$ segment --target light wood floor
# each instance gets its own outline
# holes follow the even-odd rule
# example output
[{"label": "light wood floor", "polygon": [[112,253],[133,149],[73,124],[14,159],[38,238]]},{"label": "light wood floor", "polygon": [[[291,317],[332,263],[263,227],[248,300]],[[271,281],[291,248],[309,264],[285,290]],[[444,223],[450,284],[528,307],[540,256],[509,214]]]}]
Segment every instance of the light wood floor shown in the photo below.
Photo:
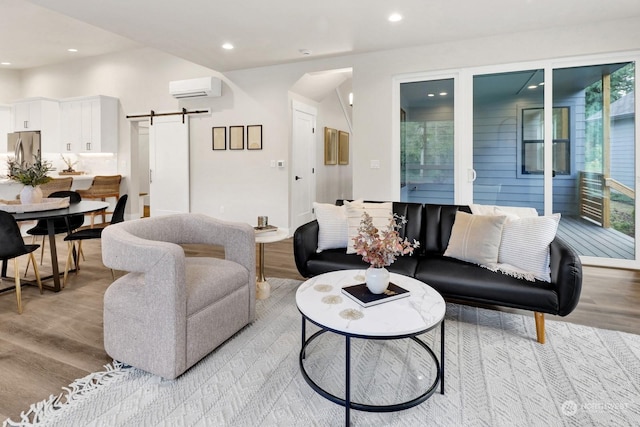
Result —
[{"label": "light wood floor", "polygon": [[[104,351],[102,337],[102,297],[111,280],[110,271],[100,263],[100,241],[89,241],[83,244],[86,258],[78,275],[72,275],[69,285],[60,293],[45,291],[43,296],[32,286],[23,286],[24,314],[17,315],[14,291],[0,293],[0,420],[10,417],[16,420],[22,410],[27,410],[30,404],[60,393],[64,387],[76,379],[98,370],[111,361]],[[640,272],[635,271],[585,267],[582,297],[577,309],[566,318],[546,317],[552,320],[559,320],[640,334]],[[291,239],[266,245],[266,276],[303,280],[295,269]],[[186,247],[188,255],[201,255],[205,253],[198,247]],[[61,259],[66,255],[66,248],[61,241],[58,246]],[[49,261],[45,254],[45,263],[41,268],[43,272],[49,271]],[[222,254],[219,250],[208,249],[206,253]],[[26,258],[21,261],[23,272]],[[9,274],[14,275],[10,264]],[[28,277],[34,277],[31,270]],[[7,286],[6,280],[1,287]],[[533,315],[527,312],[533,321]]]}]

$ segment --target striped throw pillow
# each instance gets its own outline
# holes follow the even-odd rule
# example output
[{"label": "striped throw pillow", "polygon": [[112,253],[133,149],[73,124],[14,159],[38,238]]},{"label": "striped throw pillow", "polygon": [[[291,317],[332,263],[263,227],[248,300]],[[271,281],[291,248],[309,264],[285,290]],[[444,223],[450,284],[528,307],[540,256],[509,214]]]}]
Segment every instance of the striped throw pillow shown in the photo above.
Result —
[{"label": "striped throw pillow", "polygon": [[508,264],[515,267],[521,271],[532,273],[535,278],[542,281],[550,282],[550,264],[549,245],[555,237],[561,214],[554,214],[550,216],[529,217],[514,219],[510,217],[504,225],[498,257],[498,263]]},{"label": "striped throw pillow", "polygon": [[313,207],[319,227],[317,252],[329,249],[347,248],[348,233],[346,207],[314,202]]}]

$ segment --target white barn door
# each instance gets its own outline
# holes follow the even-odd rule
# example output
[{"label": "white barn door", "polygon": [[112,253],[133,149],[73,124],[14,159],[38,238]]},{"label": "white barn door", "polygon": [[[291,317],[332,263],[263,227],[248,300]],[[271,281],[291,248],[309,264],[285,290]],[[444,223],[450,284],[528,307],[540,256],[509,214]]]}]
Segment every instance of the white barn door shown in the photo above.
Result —
[{"label": "white barn door", "polygon": [[189,125],[188,116],[184,117],[184,124],[182,115],[171,116],[153,117],[153,123],[149,128],[149,149],[150,217],[179,213],[188,213],[190,209],[189,165]]}]

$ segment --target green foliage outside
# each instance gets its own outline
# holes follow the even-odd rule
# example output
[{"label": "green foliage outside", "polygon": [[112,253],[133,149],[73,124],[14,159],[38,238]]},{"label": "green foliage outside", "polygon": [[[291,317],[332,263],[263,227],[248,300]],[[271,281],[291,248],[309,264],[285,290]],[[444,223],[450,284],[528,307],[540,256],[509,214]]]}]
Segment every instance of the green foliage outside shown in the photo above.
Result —
[{"label": "green foliage outside", "polygon": [[[599,80],[586,88],[585,95],[586,142],[585,153],[585,170],[589,172],[594,172],[601,173],[603,169],[602,159],[603,155],[602,113],[602,82]],[[611,98],[609,102],[613,103],[624,96],[634,91],[635,85],[635,64],[632,62],[617,70],[611,74],[610,85]]]},{"label": "green foliage outside", "polygon": [[[603,136],[602,105],[603,101],[602,82],[598,81],[586,88],[585,96],[586,100],[585,110],[586,126],[585,170],[590,172],[603,173]],[[612,191],[610,207],[610,224],[612,228],[631,237],[635,237],[635,217],[634,200]],[[611,85],[611,104],[635,90],[635,63],[629,63],[612,73],[610,81]]]},{"label": "green foliage outside", "polygon": [[635,215],[634,200],[622,194],[615,192],[611,192],[610,209],[610,227],[616,230],[631,237],[635,237]]},{"label": "green foliage outside", "polygon": [[453,148],[454,126],[453,121],[444,120],[442,121],[407,122],[400,123],[402,127],[401,158],[401,173],[402,183],[437,182],[444,180],[450,175],[449,171],[453,169]]}]

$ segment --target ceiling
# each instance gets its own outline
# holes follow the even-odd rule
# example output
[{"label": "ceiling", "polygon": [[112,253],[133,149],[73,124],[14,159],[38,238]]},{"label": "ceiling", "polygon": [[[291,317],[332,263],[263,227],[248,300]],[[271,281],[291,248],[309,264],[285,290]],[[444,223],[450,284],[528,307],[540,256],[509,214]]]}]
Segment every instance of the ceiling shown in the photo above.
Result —
[{"label": "ceiling", "polygon": [[[73,60],[82,57],[99,55],[133,48],[139,45],[131,40],[101,29],[94,26],[32,4],[24,0],[0,0],[0,62],[10,62],[10,65],[0,65],[0,69],[24,69]],[[76,53],[68,52],[69,48],[79,49]]]},{"label": "ceiling", "polygon": [[[595,22],[640,16],[640,0],[485,0],[481,1],[469,0],[326,0],[314,2],[295,0],[245,0],[241,1],[191,0],[184,2],[141,0],[0,0],[0,62],[12,62],[0,68],[23,69],[142,46],[149,46],[221,72],[304,60],[308,58],[329,57],[482,37],[555,27],[577,25],[586,26]],[[389,22],[386,17],[393,12],[400,13],[405,18],[399,22]],[[236,47],[232,50],[225,50],[220,46],[228,41]],[[71,47],[79,50],[75,53],[66,52]]]}]

